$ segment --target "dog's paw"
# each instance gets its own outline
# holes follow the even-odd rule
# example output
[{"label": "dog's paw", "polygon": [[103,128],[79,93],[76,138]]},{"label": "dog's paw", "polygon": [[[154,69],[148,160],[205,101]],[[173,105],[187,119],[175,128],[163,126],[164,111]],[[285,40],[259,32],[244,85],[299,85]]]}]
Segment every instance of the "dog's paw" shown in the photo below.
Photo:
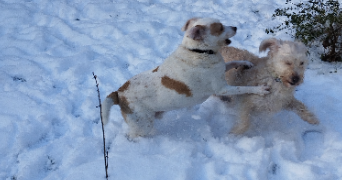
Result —
[{"label": "dog's paw", "polygon": [[134,142],[134,143],[138,142],[138,138],[139,136],[128,133],[126,134],[125,135],[126,139],[130,142]]},{"label": "dog's paw", "polygon": [[320,122],[314,115],[312,118],[311,116],[308,120],[307,118],[307,122],[314,125],[318,125]]},{"label": "dog's paw", "polygon": [[248,69],[254,66],[253,63],[250,62],[245,60],[241,60],[237,61],[231,61],[226,63],[226,70],[224,71],[227,71],[233,68],[238,69],[239,67],[243,67],[244,69]]},{"label": "dog's paw", "polygon": [[258,87],[259,89],[259,90],[258,94],[263,96],[264,95],[269,94],[271,89],[271,87],[267,85],[263,85]]},{"label": "dog's paw", "polygon": [[314,125],[318,125],[320,122],[314,114],[306,109],[307,108],[303,105],[302,107],[297,108],[297,112],[300,117],[305,121],[309,123]]},{"label": "dog's paw", "polygon": [[244,60],[240,61],[237,61],[236,68],[235,66],[236,69],[240,67],[243,67],[245,69],[249,69],[254,66],[254,64],[248,61]]}]

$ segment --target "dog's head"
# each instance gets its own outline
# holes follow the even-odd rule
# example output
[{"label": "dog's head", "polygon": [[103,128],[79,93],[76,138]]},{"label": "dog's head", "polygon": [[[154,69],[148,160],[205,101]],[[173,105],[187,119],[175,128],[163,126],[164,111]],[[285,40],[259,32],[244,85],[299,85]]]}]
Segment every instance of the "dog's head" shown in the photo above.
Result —
[{"label": "dog's head", "polygon": [[192,49],[196,49],[208,50],[208,49],[216,51],[222,46],[230,44],[229,38],[235,35],[237,28],[230,26],[224,26],[219,20],[210,18],[193,18],[188,20],[184,26],[182,27],[182,31],[185,31],[185,33],[182,44],[187,48]]},{"label": "dog's head", "polygon": [[298,42],[286,41],[278,40],[274,38],[270,38],[272,39],[267,39],[263,41],[260,45],[259,50],[261,52],[269,49],[268,55],[267,68],[270,72],[276,78],[280,78],[281,82],[287,87],[297,86],[303,82],[304,74],[305,69],[308,63],[307,56],[306,58],[307,49],[303,43]]}]

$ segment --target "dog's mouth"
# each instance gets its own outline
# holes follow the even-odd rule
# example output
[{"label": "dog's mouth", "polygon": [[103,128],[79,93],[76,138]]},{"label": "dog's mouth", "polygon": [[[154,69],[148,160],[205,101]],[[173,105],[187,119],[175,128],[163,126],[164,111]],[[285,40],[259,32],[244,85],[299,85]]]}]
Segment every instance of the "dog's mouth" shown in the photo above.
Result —
[{"label": "dog's mouth", "polygon": [[231,44],[231,40],[230,39],[226,39],[225,41],[226,45],[227,45]]},{"label": "dog's mouth", "polygon": [[292,76],[289,80],[288,78],[286,81],[283,82],[287,82],[285,83],[289,85],[287,86],[296,86],[300,84],[301,80],[301,79],[298,75],[294,75],[296,76]]},{"label": "dog's mouth", "polygon": [[298,84],[291,82],[287,81],[285,85],[288,87],[291,87],[299,85]]},{"label": "dog's mouth", "polygon": [[298,85],[298,83],[290,82],[288,83],[293,86]]}]

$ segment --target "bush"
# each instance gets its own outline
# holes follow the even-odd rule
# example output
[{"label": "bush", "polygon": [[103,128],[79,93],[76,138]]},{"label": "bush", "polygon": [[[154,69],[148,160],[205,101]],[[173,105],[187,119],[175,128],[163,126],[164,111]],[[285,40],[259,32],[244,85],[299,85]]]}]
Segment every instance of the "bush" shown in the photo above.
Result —
[{"label": "bush", "polygon": [[284,16],[288,19],[278,26],[271,29],[267,29],[264,31],[268,34],[269,33],[275,33],[279,31],[287,29],[294,33],[293,37],[301,41],[305,44],[310,46],[315,45],[321,45],[324,47],[324,51],[321,55],[321,60],[330,62],[337,61],[342,61],[342,11],[339,4],[338,0],[310,0],[306,2],[293,3],[291,0],[286,0],[286,4],[288,4],[291,6],[284,8],[280,9],[276,9],[272,17]]}]

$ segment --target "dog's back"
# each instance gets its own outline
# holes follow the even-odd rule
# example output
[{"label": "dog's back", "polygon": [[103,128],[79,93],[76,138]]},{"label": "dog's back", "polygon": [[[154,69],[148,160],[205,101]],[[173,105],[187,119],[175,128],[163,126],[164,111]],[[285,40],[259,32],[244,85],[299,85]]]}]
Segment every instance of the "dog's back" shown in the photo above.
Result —
[{"label": "dog's back", "polygon": [[225,46],[227,47],[222,48],[220,52],[223,57],[226,63],[227,62],[228,62],[236,60],[247,60],[253,63],[257,63],[259,58],[253,54],[249,52],[246,50],[244,50],[233,47]]},{"label": "dog's back", "polygon": [[266,62],[266,58],[260,58],[246,50],[236,48],[232,47],[223,47],[220,52],[223,57],[225,62],[227,62],[239,60],[246,60],[252,62],[254,66],[250,69],[245,69],[247,68],[242,67],[235,69],[230,70],[226,72],[226,79],[228,83],[228,84],[238,86],[254,86],[258,83],[254,80],[256,79],[260,79],[260,78],[256,76],[259,76],[263,74],[258,71],[264,71],[263,67]]}]

